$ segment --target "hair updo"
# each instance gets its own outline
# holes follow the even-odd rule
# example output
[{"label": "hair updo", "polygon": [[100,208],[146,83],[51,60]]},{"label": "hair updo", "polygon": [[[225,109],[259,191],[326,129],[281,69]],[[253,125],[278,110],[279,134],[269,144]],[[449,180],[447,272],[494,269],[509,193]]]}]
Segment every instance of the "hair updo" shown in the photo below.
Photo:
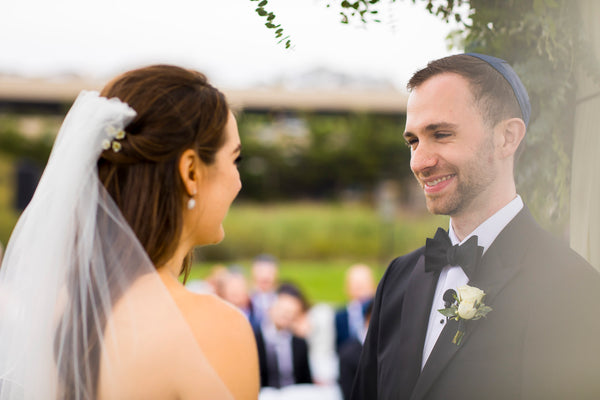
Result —
[{"label": "hair updo", "polygon": [[[214,162],[215,154],[225,143],[224,129],[228,119],[229,109],[224,95],[208,83],[207,78],[201,73],[173,66],[156,65],[127,72],[107,84],[100,94],[108,98],[117,97],[135,110],[138,114],[125,129],[127,135],[119,142],[121,149],[117,153],[111,149],[103,151],[98,161],[99,178],[118,206],[155,266],[160,267],[174,255],[181,233],[183,221],[182,213],[184,205],[187,200],[178,167],[179,158],[186,149],[193,149],[207,166]],[[181,269],[187,274],[189,270],[189,261]]]}]

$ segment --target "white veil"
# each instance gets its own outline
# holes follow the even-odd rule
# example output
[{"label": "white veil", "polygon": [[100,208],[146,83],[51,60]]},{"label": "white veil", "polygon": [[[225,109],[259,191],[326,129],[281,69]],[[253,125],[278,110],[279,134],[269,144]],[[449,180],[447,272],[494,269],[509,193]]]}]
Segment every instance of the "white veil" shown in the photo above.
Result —
[{"label": "white veil", "polygon": [[[148,336],[138,331],[161,325],[156,319],[169,318],[168,329],[178,331],[177,340],[193,358],[191,373],[205,374],[199,383],[208,382],[217,388],[206,389],[215,398],[231,398],[225,387],[204,357],[188,326],[160,279],[143,248],[98,178],[96,165],[108,133],[123,129],[136,115],[135,111],[119,100],[100,97],[98,92],[83,92],[77,98],[61,127],[49,160],[33,198],[19,220],[8,243],[0,272],[0,399],[53,399],[58,398],[95,399],[102,358],[104,371],[116,367],[120,359],[107,357],[106,340],[109,336],[118,341],[120,329],[140,338]],[[126,315],[119,318],[126,324],[110,321],[116,304]],[[123,350],[143,353],[146,347],[133,345]]]}]

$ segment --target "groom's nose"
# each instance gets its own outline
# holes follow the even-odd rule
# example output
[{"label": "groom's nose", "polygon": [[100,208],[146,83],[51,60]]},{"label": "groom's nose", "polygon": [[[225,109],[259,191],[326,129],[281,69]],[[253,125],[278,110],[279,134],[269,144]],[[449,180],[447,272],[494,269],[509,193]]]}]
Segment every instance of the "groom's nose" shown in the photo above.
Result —
[{"label": "groom's nose", "polygon": [[438,158],[434,148],[429,144],[423,141],[421,141],[416,148],[411,150],[411,155],[410,166],[413,173],[417,174],[435,166],[437,164]]}]

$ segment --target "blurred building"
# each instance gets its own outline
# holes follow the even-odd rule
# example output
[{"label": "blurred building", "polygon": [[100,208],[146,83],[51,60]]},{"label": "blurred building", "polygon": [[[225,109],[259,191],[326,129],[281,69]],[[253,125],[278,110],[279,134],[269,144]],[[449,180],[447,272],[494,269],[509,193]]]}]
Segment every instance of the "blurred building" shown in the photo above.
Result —
[{"label": "blurred building", "polygon": [[[355,112],[368,112],[378,114],[405,114],[406,108],[407,93],[396,89],[388,82],[369,77],[357,77],[322,69],[318,69],[298,76],[276,78],[272,84],[246,89],[232,89],[222,88],[233,108],[243,112],[266,113],[293,111],[344,113]],[[0,113],[29,114],[64,114],[81,89],[100,90],[106,82],[72,75],[52,78],[30,78],[8,75],[0,75]]]}]

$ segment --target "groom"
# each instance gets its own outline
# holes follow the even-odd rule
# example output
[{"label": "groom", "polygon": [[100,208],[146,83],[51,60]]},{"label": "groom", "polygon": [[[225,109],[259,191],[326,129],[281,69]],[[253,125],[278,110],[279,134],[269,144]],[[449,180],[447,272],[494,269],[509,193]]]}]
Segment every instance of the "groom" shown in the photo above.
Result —
[{"label": "groom", "polygon": [[[411,149],[411,169],[423,189],[429,212],[451,216],[448,232],[440,229],[434,239],[427,239],[427,246],[393,260],[378,287],[372,316],[353,390],[352,400],[395,399],[600,399],[600,276],[588,263],[537,225],[515,188],[513,169],[530,118],[530,106],[527,92],[513,69],[503,60],[479,54],[462,54],[439,59],[414,74],[408,84],[409,96],[404,137]],[[457,321],[443,316],[438,310],[457,304],[452,292],[465,284],[485,291],[484,304],[492,308],[485,318]],[[459,329],[465,334],[458,344],[452,341]]]}]

